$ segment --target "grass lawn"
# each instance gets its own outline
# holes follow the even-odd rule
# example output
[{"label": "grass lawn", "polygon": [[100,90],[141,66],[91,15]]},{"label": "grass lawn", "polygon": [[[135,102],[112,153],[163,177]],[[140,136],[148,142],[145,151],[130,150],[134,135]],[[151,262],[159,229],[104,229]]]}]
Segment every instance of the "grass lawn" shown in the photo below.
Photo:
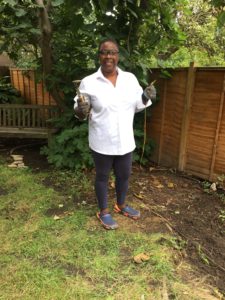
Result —
[{"label": "grass lawn", "polygon": [[[68,191],[66,196],[50,186],[43,184],[47,173],[34,173],[29,169],[8,169],[2,160],[0,164],[0,234],[1,238],[0,257],[0,299],[8,300],[17,299],[25,300],[44,299],[54,300],[73,299],[100,299],[147,300],[169,299],[192,300],[207,299],[196,295],[192,285],[181,277],[178,268],[190,268],[185,264],[177,264],[177,258],[181,258],[181,246],[177,244],[174,236],[160,233],[148,234],[142,231],[132,230],[132,219],[129,227],[121,227],[115,231],[108,231],[103,229],[95,218],[95,213],[97,208],[95,204],[89,205],[84,201],[77,205],[73,203],[73,196],[79,197],[83,193],[93,191],[92,183],[78,175],[56,171],[53,176],[61,176],[67,183]],[[136,256],[144,253],[148,260],[137,263],[133,260]],[[59,212],[55,214],[49,213],[52,209]]]}]

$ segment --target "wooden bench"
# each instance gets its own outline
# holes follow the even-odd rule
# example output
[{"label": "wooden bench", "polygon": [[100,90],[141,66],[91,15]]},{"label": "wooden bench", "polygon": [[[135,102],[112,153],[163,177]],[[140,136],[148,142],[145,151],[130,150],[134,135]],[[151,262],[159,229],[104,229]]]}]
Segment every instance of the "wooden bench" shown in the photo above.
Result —
[{"label": "wooden bench", "polygon": [[31,138],[44,139],[48,139],[48,143],[49,142],[53,133],[57,132],[57,128],[52,127],[50,120],[59,116],[60,112],[59,108],[57,106],[35,105],[23,104],[25,105],[15,104],[0,104],[0,136],[5,137]]}]

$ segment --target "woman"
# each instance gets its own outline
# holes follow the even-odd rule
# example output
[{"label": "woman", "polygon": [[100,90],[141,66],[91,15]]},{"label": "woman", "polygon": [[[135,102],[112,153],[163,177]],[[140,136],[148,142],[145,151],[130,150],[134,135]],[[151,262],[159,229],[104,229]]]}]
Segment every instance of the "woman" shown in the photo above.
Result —
[{"label": "woman", "polygon": [[89,145],[92,151],[96,171],[95,190],[100,211],[97,213],[97,217],[106,229],[116,229],[118,226],[117,222],[113,219],[108,208],[108,180],[111,169],[113,169],[115,176],[116,202],[114,207],[114,211],[135,220],[140,218],[140,212],[131,207],[126,204],[125,200],[128,189],[128,182],[131,171],[132,161],[132,153],[135,148],[135,144],[133,128],[133,121],[135,113],[142,110],[147,106],[151,105],[151,98],[155,98],[156,92],[154,86],[149,86],[143,91],[136,78],[132,73],[122,71],[118,66],[119,58],[119,48],[117,42],[111,39],[106,39],[99,44],[99,55],[100,67],[98,71],[86,77],[81,81],[80,88],[81,97],[75,96],[75,114],[81,119],[85,119],[88,115],[89,123]]}]

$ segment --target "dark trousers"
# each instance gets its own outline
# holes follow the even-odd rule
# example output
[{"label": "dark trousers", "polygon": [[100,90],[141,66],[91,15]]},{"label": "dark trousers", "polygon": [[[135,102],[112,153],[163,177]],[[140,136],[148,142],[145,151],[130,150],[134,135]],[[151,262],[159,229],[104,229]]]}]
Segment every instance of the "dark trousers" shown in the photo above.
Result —
[{"label": "dark trousers", "polygon": [[129,177],[131,173],[132,159],[132,152],[128,153],[124,155],[106,155],[102,154],[92,151],[92,153],[95,165],[96,172],[95,185],[95,190],[100,210],[106,209],[108,206],[108,183],[110,172],[113,169],[116,180],[115,183],[117,202],[120,205],[124,204],[126,195],[127,194]]}]

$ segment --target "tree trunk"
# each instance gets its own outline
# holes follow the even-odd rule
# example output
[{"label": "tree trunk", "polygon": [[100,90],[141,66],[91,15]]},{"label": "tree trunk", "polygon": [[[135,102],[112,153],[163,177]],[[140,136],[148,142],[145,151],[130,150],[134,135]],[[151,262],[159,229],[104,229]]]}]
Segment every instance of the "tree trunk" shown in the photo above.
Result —
[{"label": "tree trunk", "polygon": [[49,20],[49,11],[51,7],[51,0],[48,0],[47,5],[44,5],[44,4],[43,0],[36,0],[37,5],[38,3],[39,9],[39,22],[42,35],[41,34],[40,45],[42,54],[43,74],[44,78],[44,82],[48,90],[56,102],[61,108],[65,108],[65,104],[57,88],[56,84],[55,83],[51,81],[50,76],[52,73],[52,51],[51,46],[52,32],[52,28],[51,24]]}]

